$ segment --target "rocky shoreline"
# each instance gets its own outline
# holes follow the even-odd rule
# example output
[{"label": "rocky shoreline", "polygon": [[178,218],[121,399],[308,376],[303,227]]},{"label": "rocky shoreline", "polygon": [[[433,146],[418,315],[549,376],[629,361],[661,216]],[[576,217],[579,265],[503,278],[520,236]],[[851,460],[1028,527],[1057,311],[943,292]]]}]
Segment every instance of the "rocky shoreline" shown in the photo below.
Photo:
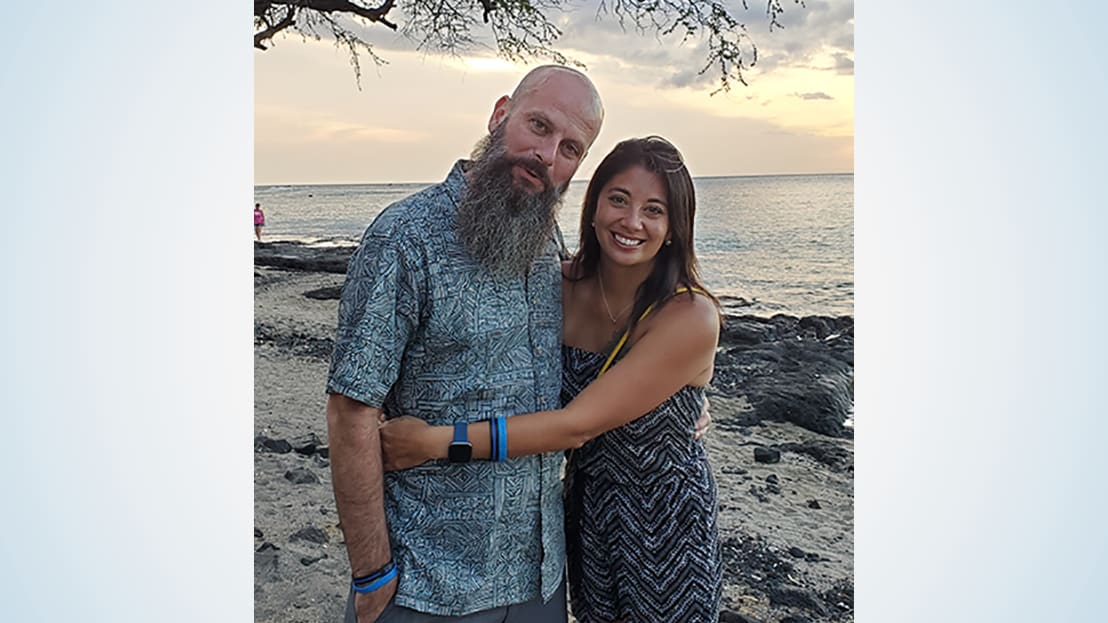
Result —
[{"label": "rocky shoreline", "polygon": [[[720,493],[720,525],[725,567],[723,622],[794,623],[853,622],[853,430],[848,426],[853,404],[853,318],[812,316],[801,318],[779,315],[772,317],[726,316],[710,396],[714,427],[705,440]],[[345,603],[348,568],[330,483],[323,391],[332,344],[338,296],[351,247],[318,247],[289,242],[255,244],[255,621],[273,622],[340,620]]]}]

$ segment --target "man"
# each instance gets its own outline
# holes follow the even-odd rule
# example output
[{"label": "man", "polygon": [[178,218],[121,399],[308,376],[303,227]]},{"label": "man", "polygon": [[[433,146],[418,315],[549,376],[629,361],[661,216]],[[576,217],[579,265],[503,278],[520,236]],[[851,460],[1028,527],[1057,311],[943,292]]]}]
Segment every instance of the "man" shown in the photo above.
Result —
[{"label": "man", "polygon": [[543,66],[529,72],[511,95],[497,100],[488,123],[489,136],[478,146],[471,161],[459,161],[444,182],[391,205],[371,224],[350,263],[341,301],[335,351],[328,383],[327,418],[334,491],[354,579],[347,608],[347,621],[524,621],[538,623],[566,621],[560,452],[496,462],[466,461],[465,440],[458,440],[454,461],[382,475],[377,425],[383,410],[421,417],[435,424],[461,423],[556,407],[559,399],[561,325],[560,268],[553,236],[558,201],[600,130],[604,111],[595,87],[581,72],[559,66]]}]

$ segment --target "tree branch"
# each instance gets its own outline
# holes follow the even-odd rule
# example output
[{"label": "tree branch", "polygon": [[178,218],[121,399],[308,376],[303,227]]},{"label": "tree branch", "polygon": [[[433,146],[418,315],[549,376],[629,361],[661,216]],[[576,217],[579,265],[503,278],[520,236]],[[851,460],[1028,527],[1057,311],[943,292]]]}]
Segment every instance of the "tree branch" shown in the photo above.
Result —
[{"label": "tree branch", "polygon": [[277,33],[293,24],[295,20],[296,10],[296,6],[288,6],[287,12],[284,18],[275,25],[269,25],[267,21],[267,28],[260,32],[254,34],[254,47],[263,51],[267,49],[263,42],[270,39]]},{"label": "tree branch", "polygon": [[[386,17],[397,5],[396,0],[254,0],[255,49],[266,50],[273,37],[286,29],[317,40],[332,39],[338,47],[347,49],[360,88],[359,50],[367,53],[378,67],[387,62],[376,54],[363,34],[366,22],[384,24],[414,42],[417,50],[454,55],[477,48],[492,48],[502,58],[515,62],[542,56],[560,64],[582,65],[553,48],[563,33],[551,16],[567,9],[574,0],[405,0],[401,5],[403,29]],[[698,74],[718,73],[719,87],[713,93],[730,90],[732,82],[747,85],[744,73],[758,64],[758,49],[743,23],[732,14],[733,5],[749,10],[750,0],[600,0],[596,16],[609,15],[617,20],[621,29],[654,34],[661,45],[697,43],[705,51],[704,64]],[[805,7],[805,0],[766,0],[765,8],[771,31],[783,28],[780,18],[787,3]],[[491,34],[492,45],[482,36]]]},{"label": "tree branch", "polygon": [[479,0],[479,1],[483,8],[483,20],[485,24],[489,23],[489,14],[494,8],[493,4],[493,0]]},{"label": "tree branch", "polygon": [[378,22],[396,31],[398,25],[386,19],[387,13],[391,11],[395,4],[395,0],[386,0],[379,6],[375,8],[367,8],[348,0],[271,0],[270,5],[279,5],[294,6],[326,13],[336,12],[353,14],[374,22]]}]

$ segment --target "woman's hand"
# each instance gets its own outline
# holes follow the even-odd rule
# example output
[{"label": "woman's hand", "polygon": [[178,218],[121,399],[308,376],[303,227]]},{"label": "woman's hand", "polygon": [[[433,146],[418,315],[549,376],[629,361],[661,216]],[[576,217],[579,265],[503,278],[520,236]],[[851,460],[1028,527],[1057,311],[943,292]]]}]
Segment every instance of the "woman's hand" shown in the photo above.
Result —
[{"label": "woman's hand", "polygon": [[702,438],[707,433],[712,421],[711,415],[709,409],[709,401],[706,395],[705,397],[702,412],[695,425],[694,438],[698,440]]},{"label": "woman's hand", "polygon": [[436,457],[424,447],[426,439],[433,428],[425,421],[411,416],[403,416],[397,418],[381,421],[379,429],[384,470],[391,471],[405,469],[419,465]]}]

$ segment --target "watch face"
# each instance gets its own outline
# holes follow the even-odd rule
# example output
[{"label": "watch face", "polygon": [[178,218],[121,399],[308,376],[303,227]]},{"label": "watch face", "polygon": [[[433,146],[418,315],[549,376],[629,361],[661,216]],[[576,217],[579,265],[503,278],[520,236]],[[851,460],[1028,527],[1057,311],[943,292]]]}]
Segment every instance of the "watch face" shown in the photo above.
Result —
[{"label": "watch face", "polygon": [[448,458],[450,462],[457,463],[461,463],[470,461],[472,454],[472,446],[469,442],[458,443],[456,442],[451,444],[448,449]]}]

